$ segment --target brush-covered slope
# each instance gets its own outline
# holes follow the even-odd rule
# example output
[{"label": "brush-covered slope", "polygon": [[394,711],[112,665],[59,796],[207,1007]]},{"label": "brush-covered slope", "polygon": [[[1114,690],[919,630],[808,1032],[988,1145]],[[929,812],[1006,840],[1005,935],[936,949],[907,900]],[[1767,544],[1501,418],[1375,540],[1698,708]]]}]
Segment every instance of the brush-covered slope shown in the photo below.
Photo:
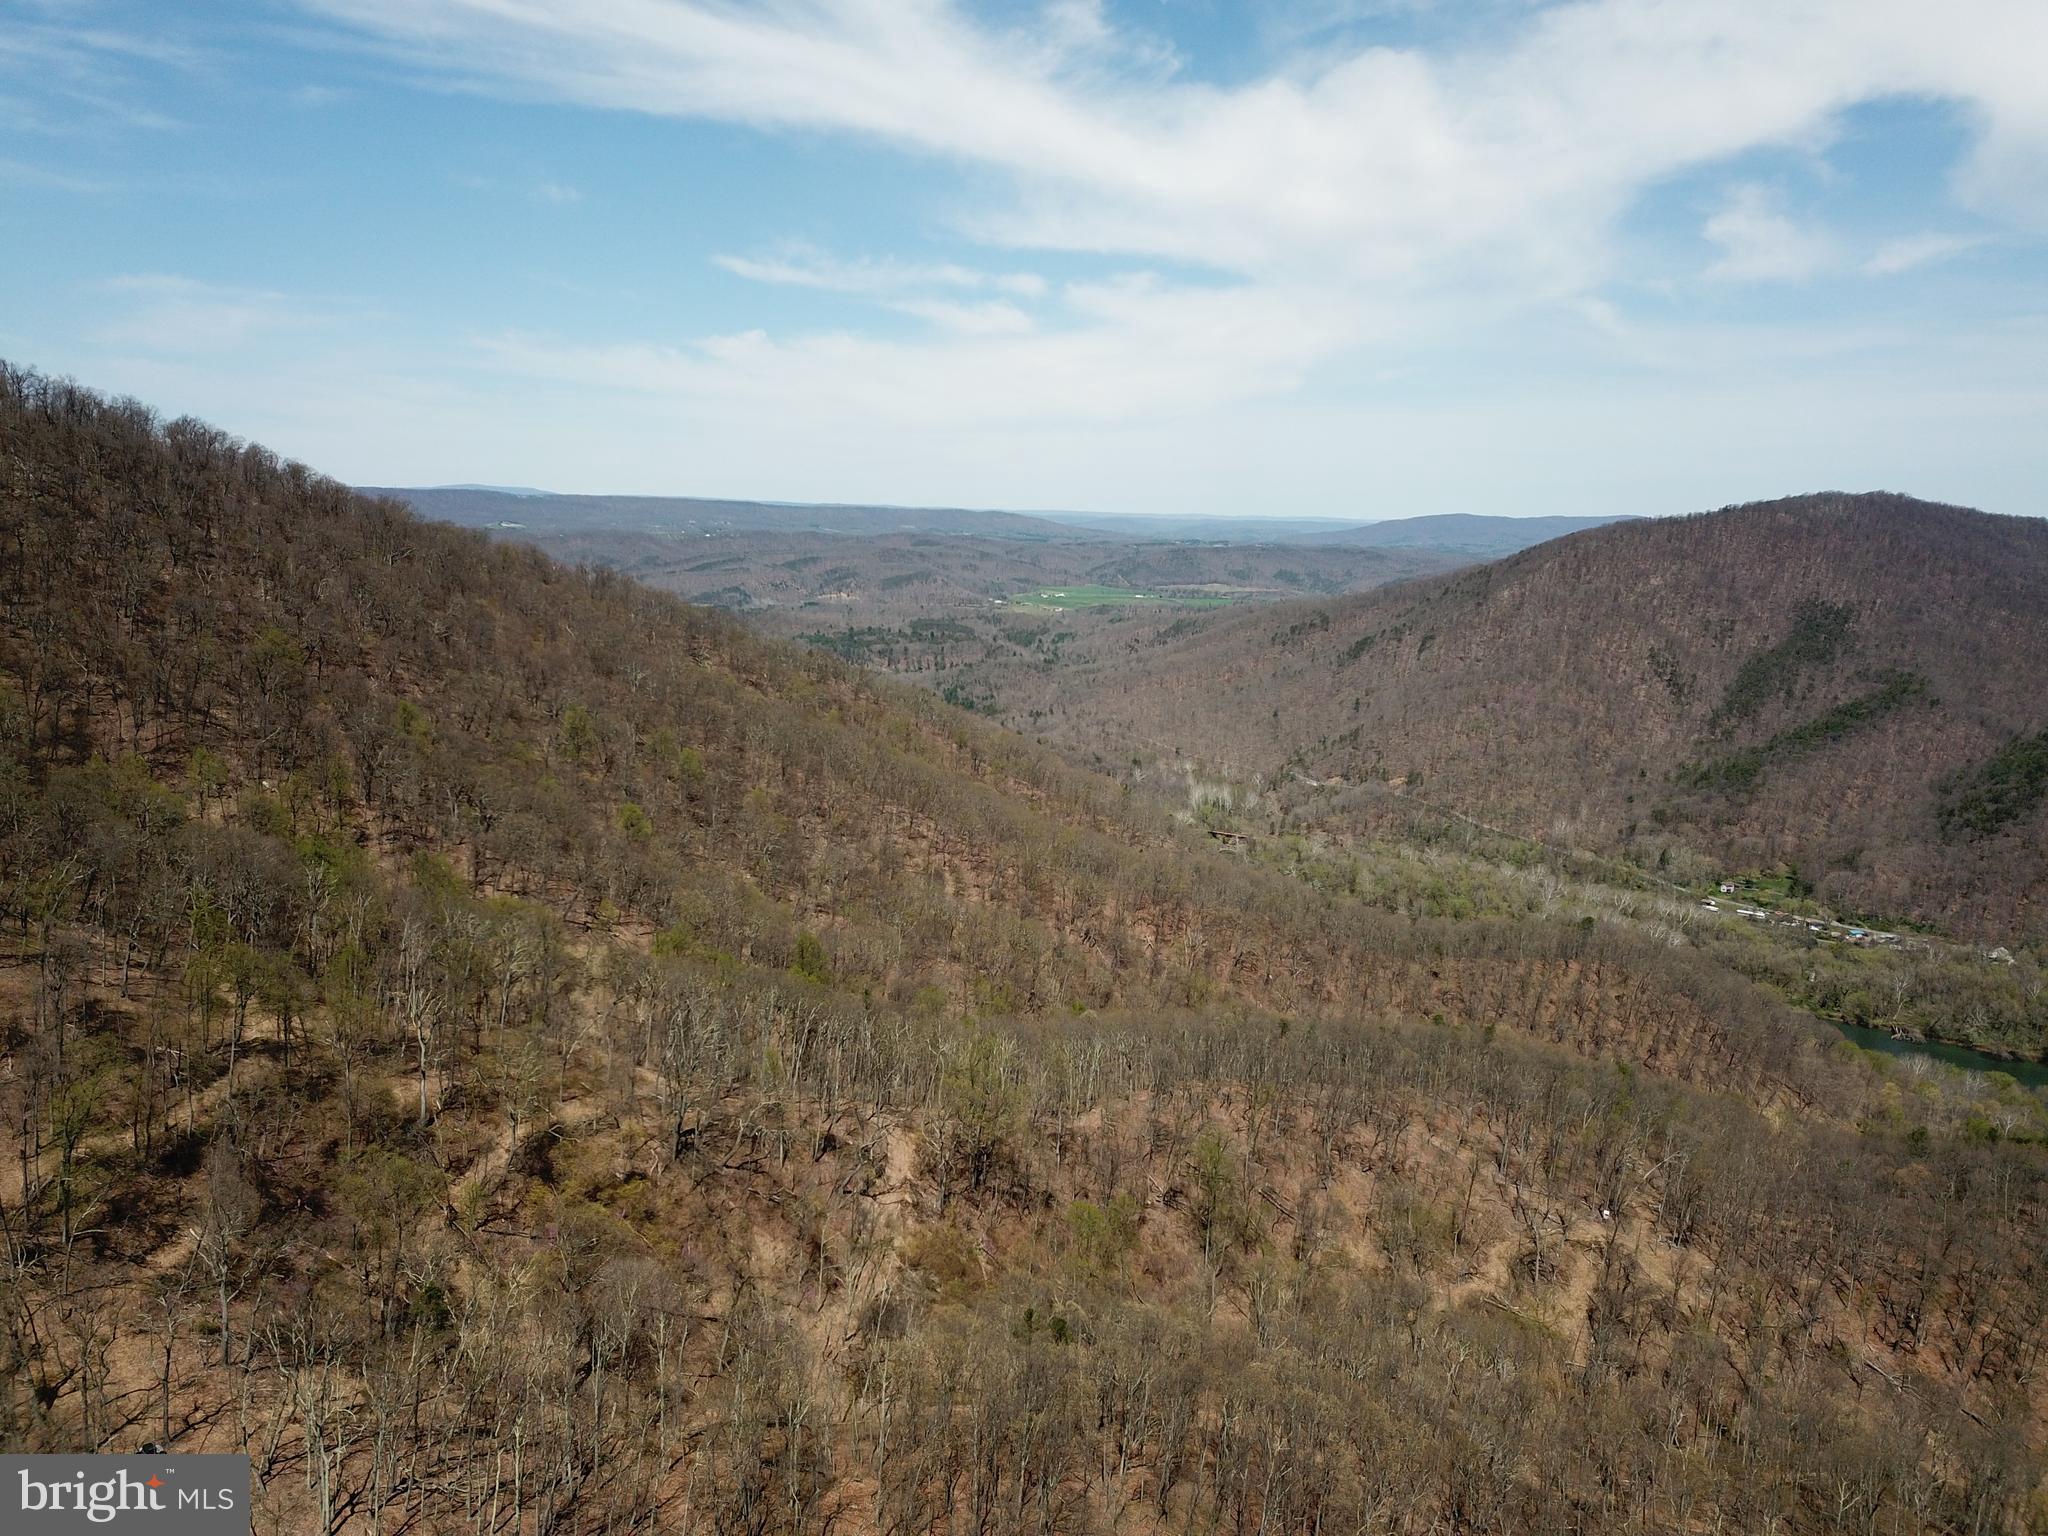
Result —
[{"label": "brush-covered slope", "polygon": [[2015,1530],[2037,1504],[2043,1328],[2041,1105],[2008,1082],[1909,1080],[1817,1037],[1688,943],[1690,907],[1646,893],[1564,920],[1541,893],[1490,921],[1410,920],[1210,849],[1011,736],[627,582],[419,520],[198,426],[0,369],[0,1116],[11,1142],[0,1173],[0,1450],[235,1450],[251,1456],[258,1531],[1078,1533],[1123,1530],[1637,1531],[1654,1528]]},{"label": "brush-covered slope", "polygon": [[1146,745],[1271,775],[1291,764],[1319,777],[1380,781],[1515,829],[1654,854],[1667,844],[1690,846],[1730,869],[1788,863],[1844,908],[1952,923],[1969,932],[2041,935],[2048,920],[2048,521],[2001,517],[1889,495],[1813,495],[1679,519],[1627,522],[1544,545],[1491,565],[1315,607],[1221,619],[1154,651],[1131,675],[1100,678],[1062,730],[1116,740],[1112,719],[1132,721]]}]

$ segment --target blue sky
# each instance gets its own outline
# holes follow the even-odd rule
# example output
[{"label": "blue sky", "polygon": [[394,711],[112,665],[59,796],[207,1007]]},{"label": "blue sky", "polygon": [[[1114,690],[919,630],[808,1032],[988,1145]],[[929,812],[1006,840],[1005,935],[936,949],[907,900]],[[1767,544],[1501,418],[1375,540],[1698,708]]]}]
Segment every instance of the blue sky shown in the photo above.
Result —
[{"label": "blue sky", "polygon": [[356,483],[500,482],[554,489],[1141,511],[1384,517],[1436,512],[1675,512],[1802,490],[1887,488],[2014,513],[2048,510],[2048,6],[2027,0],[1621,0],[1124,0],[302,0],[0,0],[0,355],[218,423]]}]

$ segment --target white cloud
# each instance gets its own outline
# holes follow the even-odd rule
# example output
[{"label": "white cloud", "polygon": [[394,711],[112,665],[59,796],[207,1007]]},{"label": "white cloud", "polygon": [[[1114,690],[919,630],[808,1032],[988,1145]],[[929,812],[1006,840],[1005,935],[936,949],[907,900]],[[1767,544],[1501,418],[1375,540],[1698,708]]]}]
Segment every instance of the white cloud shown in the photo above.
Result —
[{"label": "white cloud", "polygon": [[[1556,308],[1589,316],[1618,272],[1617,223],[1652,186],[1771,146],[1816,150],[1851,106],[1906,94],[1958,104],[1979,136],[1957,173],[1962,196],[1991,217],[2048,222],[2047,118],[2029,61],[2048,55],[2048,8],[2035,0],[1956,0],[1937,15],[1918,0],[1575,0],[1534,10],[1503,4],[1490,24],[1426,49],[1362,44],[1342,22],[1385,5],[1311,0],[1304,14],[1324,43],[1227,88],[1186,77],[1169,49],[1115,24],[1095,0],[1053,0],[1001,25],[953,0],[666,0],[303,0],[456,84],[645,114],[859,135],[975,171],[976,205],[955,215],[961,232],[992,247],[1079,253],[1209,272],[1211,281],[1151,279],[1050,288],[1038,274],[975,265],[839,258],[802,245],[716,258],[741,278],[857,296],[933,323],[933,336],[909,342],[845,333],[628,340],[617,346],[569,345],[539,336],[493,342],[494,356],[539,378],[575,379],[696,420],[748,400],[814,421],[1093,423],[1181,418],[1286,394],[1364,347],[1414,350],[1430,337],[1463,345],[1519,315]],[[1739,185],[1705,223],[1717,282],[1793,282],[1854,259],[1756,185]],[[1682,369],[1683,350],[1643,333],[1609,342],[1637,367]],[[1874,256],[1872,270],[1900,270],[1946,253],[1902,246]]]},{"label": "white cloud", "polygon": [[114,189],[111,183],[8,158],[0,157],[0,181],[51,190],[101,195]]},{"label": "white cloud", "polygon": [[337,315],[330,306],[295,299],[278,292],[205,282],[173,274],[137,274],[113,278],[100,285],[109,300],[105,314],[89,334],[101,346],[164,356],[242,352],[262,342],[329,328],[336,323]]},{"label": "white cloud", "polygon": [[581,189],[568,182],[548,177],[527,181],[516,178],[507,179],[467,172],[451,174],[452,183],[469,191],[523,197],[528,201],[549,206],[564,207],[581,203],[583,196]]},{"label": "white cloud", "polygon": [[2028,61],[2048,53],[2048,10],[2032,0],[1959,0],[1936,17],[1918,0],[1719,0],[1711,6],[1656,0],[1578,0],[1487,31],[1483,40],[1437,53],[1359,46],[1227,90],[1140,68],[1104,68],[1106,19],[1095,5],[1058,6],[1022,41],[941,0],[789,0],[748,10],[702,0],[657,5],[641,0],[312,0],[450,74],[618,109],[854,132],[1013,173],[1019,200],[989,226],[1015,242],[1199,261],[1246,274],[1285,268],[1376,279],[1440,266],[1511,263],[1539,287],[1597,276],[1606,224],[1641,189],[1660,178],[1758,146],[1807,141],[1848,105],[1908,92],[1964,103],[1985,127],[1971,185],[1984,200],[2033,195],[2048,125]]},{"label": "white cloud", "polygon": [[[780,339],[758,329],[677,344],[575,345],[535,336],[504,336],[481,343],[492,365],[540,381],[641,399],[675,416],[699,420],[737,410],[773,409],[783,420],[857,420],[897,427],[1073,421],[1104,423],[1195,414],[1249,399],[1281,395],[1297,386],[1313,363],[1360,339],[1359,321],[1333,327],[1325,295],[1234,286],[1209,290],[1168,287],[1140,278],[1068,288],[1063,298],[1082,323],[1057,329],[1025,329],[990,314],[933,339],[905,341],[835,331]],[[926,306],[917,311],[934,320],[959,319]]]},{"label": "white cloud", "polygon": [[1812,276],[1838,259],[1834,243],[1826,234],[1794,219],[1784,209],[1780,197],[1768,187],[1744,183],[1732,189],[1721,207],[1707,219],[1702,231],[1706,239],[1720,248],[1721,254],[1706,272],[1710,278],[1730,282],[1798,281]]},{"label": "white cloud", "polygon": [[1015,335],[1033,329],[1031,317],[1012,303],[1003,301],[965,303],[939,299],[904,299],[889,301],[889,307],[899,312],[926,320],[943,329],[968,336]]},{"label": "white cloud", "polygon": [[753,281],[868,296],[897,294],[913,290],[950,289],[989,289],[1029,299],[1043,296],[1048,287],[1042,276],[1027,272],[986,272],[951,263],[910,263],[887,259],[840,259],[801,244],[788,246],[780,254],[765,256],[720,255],[713,260],[731,273]]},{"label": "white cloud", "polygon": [[1948,260],[1984,245],[1987,239],[1983,236],[1930,232],[1895,239],[1884,243],[1864,263],[1863,270],[1873,275],[1897,275]]},{"label": "white cloud", "polygon": [[[1733,174],[1738,157],[1774,147],[1822,147],[1849,108],[1900,97],[1949,103],[1973,137],[1955,171],[1956,196],[1990,222],[2048,230],[2048,124],[2035,63],[2048,54],[2048,7],[2035,0],[1832,0],[1494,0],[1485,27],[1459,26],[1428,47],[1371,46],[1351,21],[1421,0],[1294,0],[1296,48],[1236,85],[1191,79],[1171,51],[1088,0],[983,8],[939,0],[299,0],[357,31],[412,79],[635,113],[865,137],[963,174],[954,231],[997,249],[983,260],[909,261],[770,245],[717,258],[735,276],[865,300],[878,312],[876,331],[633,336],[605,345],[534,335],[492,337],[474,350],[421,348],[419,367],[504,368],[537,400],[596,400],[637,431],[664,421],[729,468],[746,444],[773,475],[791,460],[775,442],[818,442],[793,492],[998,499],[1021,458],[1002,444],[1059,442],[1066,464],[1163,497],[1217,495],[1219,455],[1245,451],[1244,481],[1311,462],[1371,475],[1375,461],[1333,441],[1356,426],[1318,389],[1300,410],[1333,438],[1271,426],[1270,413],[1317,378],[1351,368],[1350,386],[1456,347],[1463,389],[1514,363],[1509,327],[1575,326],[1560,355],[1692,383],[1748,378],[1758,356],[1817,373],[1846,353],[1895,361],[1911,339],[1817,326],[1802,334],[1635,324],[1618,225],[1647,191],[1688,173]],[[1853,251],[1754,188],[1737,189],[1707,222],[1721,281],[1789,281],[1830,268],[1900,273],[1957,254],[1949,236],[1920,235]],[[108,346],[204,349],[226,338],[301,335],[324,311],[277,294],[199,286],[126,291],[99,334]],[[1080,253],[1175,275],[1053,285],[1018,251]],[[953,429],[955,486],[882,484],[907,470],[909,434],[935,424]],[[1444,475],[1466,474],[1472,454],[1451,413],[1414,407],[1441,428],[1386,450],[1421,467],[1423,441],[1445,447]],[[528,469],[451,464],[439,477],[575,482],[574,460]],[[646,455],[591,414],[577,417],[588,439]],[[1038,485],[1040,501],[1111,499]],[[1143,440],[1115,477],[1103,456]],[[661,490],[654,459],[621,457]],[[1681,283],[1661,300],[1680,307],[1698,285]],[[546,196],[515,177],[503,195]],[[895,313],[929,324],[906,337]]]},{"label": "white cloud", "polygon": [[[892,311],[917,317],[958,336],[979,337],[1022,334],[1034,329],[1034,320],[1016,301],[1044,299],[1049,286],[1040,275],[1028,272],[988,272],[952,263],[916,263],[885,259],[840,259],[805,245],[791,245],[775,256],[719,255],[714,263],[740,277],[765,284],[801,287],[870,299]],[[1003,294],[1003,298],[962,299],[961,293]]]}]

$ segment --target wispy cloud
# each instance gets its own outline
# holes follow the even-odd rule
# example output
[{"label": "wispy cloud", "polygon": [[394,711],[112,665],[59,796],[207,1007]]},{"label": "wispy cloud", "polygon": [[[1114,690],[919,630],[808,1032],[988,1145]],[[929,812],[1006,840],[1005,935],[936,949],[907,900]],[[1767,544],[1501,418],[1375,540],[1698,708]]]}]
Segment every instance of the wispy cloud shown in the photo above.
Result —
[{"label": "wispy cloud", "polygon": [[[1015,336],[1035,329],[1034,319],[1022,304],[1046,298],[1050,287],[1040,274],[1020,271],[985,271],[954,263],[908,262],[890,259],[842,259],[802,244],[791,244],[775,254],[763,256],[720,255],[713,258],[716,265],[746,280],[777,286],[790,286],[869,299],[887,310],[925,320],[941,330],[963,337]],[[962,297],[975,294],[1000,295],[986,298]]]},{"label": "wispy cloud", "polygon": [[0,28],[0,80],[12,79],[15,85],[6,115],[16,127],[42,134],[83,137],[104,136],[115,127],[160,132],[183,128],[181,120],[148,104],[147,93],[137,80],[148,71],[168,71],[188,77],[210,74],[218,63],[211,51],[165,30],[161,33],[52,22],[24,22],[17,18]]},{"label": "wispy cloud", "polygon": [[946,334],[910,341],[836,331],[780,338],[758,329],[671,344],[631,343],[598,347],[527,335],[491,338],[478,343],[494,368],[515,370],[536,380],[639,397],[685,416],[771,406],[787,420],[830,418],[916,425],[1081,421],[1104,423],[1189,415],[1244,400],[1283,394],[1299,384],[1307,367],[1358,340],[1357,322],[1333,327],[1328,301],[1317,295],[1241,287],[1193,292],[1138,279],[1068,287],[1063,298],[1083,323],[1042,330],[986,308],[921,306],[924,317],[941,322]]},{"label": "wispy cloud", "polygon": [[[1903,348],[1894,333],[1835,316],[1789,336],[1728,319],[1773,297],[1743,288],[1848,271],[1902,279],[1967,251],[1951,222],[2004,241],[2048,232],[2048,124],[2031,61],[2048,55],[2048,7],[2035,0],[1956,0],[1937,15],[1921,0],[1460,0],[1274,0],[1267,54],[1209,79],[1146,26],[1172,9],[1051,0],[298,0],[326,24],[291,32],[294,51],[321,37],[348,50],[351,87],[365,97],[418,87],[861,141],[901,155],[917,178],[917,242],[891,251],[872,223],[809,209],[765,230],[750,216],[717,265],[748,282],[845,298],[836,304],[724,288],[718,334],[693,303],[605,308],[596,335],[491,334],[466,361],[513,370],[537,398],[600,398],[621,420],[717,423],[722,443],[770,439],[842,429],[897,465],[903,440],[868,427],[953,424],[984,447],[1002,433],[1157,434],[1161,461],[1232,438],[1237,424],[1303,394],[1325,428],[1338,389],[1364,400],[1390,371],[1451,357],[1432,385],[1482,388],[1520,357],[1504,340],[1535,333],[1562,356],[1697,383],[1700,357],[1745,381],[1744,356],[1813,368]],[[1945,185],[1956,208],[1915,207],[1883,241],[1771,153],[1788,148],[1824,164],[1856,108],[1900,100],[1945,104],[1964,138]],[[139,348],[291,335],[333,313],[277,293],[198,286],[114,291],[102,335]],[[81,65],[78,89],[100,89],[127,70],[200,70],[175,39],[160,59],[111,39],[73,41],[51,68],[0,32],[0,86]],[[488,183],[500,199],[567,206],[601,174],[570,159],[567,137]],[[1724,199],[1683,219],[1711,248],[1672,270],[1667,187],[1719,183]],[[774,237],[831,228],[834,253]],[[1683,310],[1711,298],[1705,346]],[[1638,212],[1663,220],[1654,242],[1635,242]]]},{"label": "wispy cloud", "polygon": [[566,181],[545,176],[533,180],[458,172],[451,178],[454,184],[470,191],[522,198],[533,203],[556,207],[566,207],[578,204],[583,200],[583,193],[577,186]]},{"label": "wispy cloud", "polygon": [[1721,207],[1706,220],[1702,234],[1722,252],[1706,273],[1712,279],[1729,282],[1787,282],[1808,279],[1838,259],[1835,242],[1827,234],[1790,216],[1775,191],[1753,183],[1733,187]]},{"label": "wispy cloud", "polygon": [[926,320],[948,331],[967,336],[1018,335],[1034,329],[1031,317],[1016,305],[1006,301],[970,303],[936,299],[903,299],[890,301],[889,307],[902,313]]},{"label": "wispy cloud", "polygon": [[101,346],[157,355],[237,353],[278,338],[332,329],[340,319],[337,306],[262,289],[213,283],[173,274],[129,274],[111,279],[99,285],[107,300],[105,313],[90,335]]},{"label": "wispy cloud", "polygon": [[59,191],[100,194],[114,190],[114,183],[102,179],[75,175],[69,172],[9,158],[0,158],[0,182]]},{"label": "wispy cloud", "polygon": [[[1016,242],[1168,257],[1248,272],[1305,265],[1370,277],[1501,256],[1510,242],[1538,282],[1597,268],[1602,232],[1627,200],[1655,180],[1759,146],[1802,141],[1855,101],[1910,91],[1966,103],[1985,125],[1984,144],[2048,144],[2033,81],[2011,60],[2048,51],[2048,11],[2028,0],[1961,0],[1935,29],[1918,0],[1726,0],[1711,6],[1608,0],[1556,6],[1441,53],[1359,46],[1231,90],[1102,64],[1104,17],[1095,7],[1058,7],[1024,39],[941,0],[794,0],[749,10],[702,0],[625,7],[602,0],[532,0],[515,8],[476,0],[313,0],[409,56],[472,83],[495,83],[627,111],[851,131],[1014,173],[1019,199],[999,227]],[[1982,196],[2037,199],[2042,193],[1986,166]]]},{"label": "wispy cloud", "polygon": [[1882,276],[1897,275],[1949,260],[1986,245],[1987,236],[1929,232],[1899,238],[1887,242],[1866,260],[1863,269],[1870,274]]},{"label": "wispy cloud", "polygon": [[915,290],[951,289],[960,290],[988,289],[1024,298],[1043,297],[1048,287],[1042,276],[1027,272],[985,272],[957,264],[904,262],[891,259],[839,259],[806,245],[793,245],[776,254],[763,256],[720,255],[713,259],[720,267],[751,281],[868,296],[899,294]]},{"label": "wispy cloud", "polygon": [[[1227,87],[1191,77],[1175,54],[1093,2],[1006,9],[1002,21],[954,0],[674,0],[660,5],[574,0],[304,0],[401,60],[456,85],[638,114],[860,136],[969,173],[951,215],[955,232],[1000,254],[967,263],[836,256],[802,244],[728,253],[717,265],[749,281],[845,295],[928,323],[926,336],[777,327],[706,337],[496,337],[482,344],[491,362],[534,380],[632,402],[661,419],[732,422],[751,409],[818,434],[852,423],[968,431],[1131,430],[1141,423],[1207,422],[1292,396],[1363,355],[1396,365],[1549,310],[1610,317],[1606,354],[1675,378],[1702,379],[1700,356],[1781,355],[1806,368],[1894,344],[1859,330],[1782,335],[1744,328],[1690,351],[1684,334],[1633,326],[1612,300],[1624,255],[1615,231],[1650,188],[1776,147],[1815,152],[1854,105],[1909,94],[1961,104],[1976,132],[1956,184],[1989,219],[2048,218],[2048,186],[2028,178],[2024,147],[2048,164],[2048,124],[2020,58],[2048,56],[2048,9],[2034,0],[1958,0],[1937,27],[1920,0],[1574,0],[1541,8],[1500,4],[1486,27],[1440,28],[1429,46],[1375,46],[1353,22],[1391,7],[1311,0],[1265,73]],[[1792,283],[1860,260],[1767,187],[1740,180],[1704,221],[1715,285]],[[1051,286],[1011,252],[1061,252],[1172,275]],[[1947,253],[1903,244],[1869,260],[1925,264]]]}]

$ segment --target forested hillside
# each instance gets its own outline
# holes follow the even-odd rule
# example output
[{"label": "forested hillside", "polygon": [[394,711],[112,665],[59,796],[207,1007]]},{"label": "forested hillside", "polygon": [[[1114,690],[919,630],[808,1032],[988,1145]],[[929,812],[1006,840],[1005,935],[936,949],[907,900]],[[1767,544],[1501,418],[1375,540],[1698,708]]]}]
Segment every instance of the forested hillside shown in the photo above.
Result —
[{"label": "forested hillside", "polygon": [[1391,549],[1433,549],[1465,553],[1473,558],[1497,558],[1558,537],[1628,519],[1614,517],[1526,516],[1494,516],[1470,514],[1437,514],[1388,520],[1338,530],[1320,531],[1305,536],[1298,542],[1318,546]]},{"label": "forested hillside", "polygon": [[1062,739],[1178,755],[1269,781],[1295,772],[1391,786],[1511,829],[1658,861],[1694,852],[1726,871],[1786,868],[1844,911],[1935,922],[1994,943],[2048,935],[2048,564],[2048,524],[1887,496],[1824,495],[1739,507],[1688,518],[1622,523],[1540,546],[1490,566],[1285,612],[1215,616],[1120,666],[1073,678],[1041,728]]},{"label": "forested hillside", "polygon": [[[0,1442],[10,1449],[248,1450],[259,1478],[257,1530],[917,1532],[2021,1529],[2042,1515],[2043,1103],[2006,1080],[1917,1072],[1846,1049],[1696,944],[1690,903],[1634,893],[1600,913],[1563,913],[1543,894],[1472,920],[1413,916],[1226,851],[1099,778],[937,702],[622,579],[417,518],[210,430],[18,371],[0,371],[0,1097],[16,1147],[0,1180]],[[1957,814],[1998,816],[2024,763]]]}]

